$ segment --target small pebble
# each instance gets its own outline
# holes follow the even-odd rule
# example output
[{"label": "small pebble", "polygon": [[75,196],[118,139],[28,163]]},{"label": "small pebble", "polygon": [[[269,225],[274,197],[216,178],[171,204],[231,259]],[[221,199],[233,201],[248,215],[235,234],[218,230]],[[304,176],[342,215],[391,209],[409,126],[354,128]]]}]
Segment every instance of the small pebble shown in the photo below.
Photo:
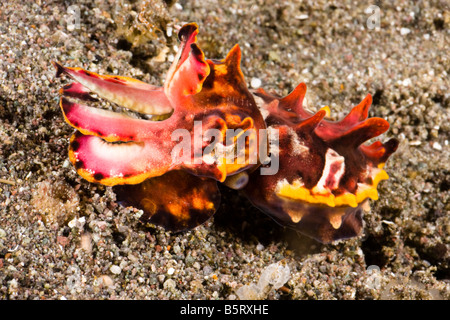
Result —
[{"label": "small pebble", "polygon": [[169,26],[170,27],[167,27],[166,33],[168,37],[171,37],[172,36],[173,28]]},{"label": "small pebble", "polygon": [[99,277],[103,285],[103,286],[108,287],[112,287],[114,283],[113,279],[107,275],[102,275]]},{"label": "small pebble", "polygon": [[122,271],[120,267],[116,265],[112,265],[110,268],[110,270],[112,273],[117,275],[121,273],[121,271]]},{"label": "small pebble", "polygon": [[410,78],[406,78],[408,79],[405,79],[402,81],[402,85],[406,87],[411,86],[412,82]]},{"label": "small pebble", "polygon": [[310,17],[306,14],[302,14],[296,17],[298,20],[305,20],[309,18]]},{"label": "small pebble", "polygon": [[81,248],[88,252],[89,254],[92,250],[92,237],[90,233],[83,233],[81,236]]},{"label": "small pebble", "polygon": [[70,166],[70,162],[67,158],[63,163],[62,167],[64,168],[68,168]]},{"label": "small pebble", "polygon": [[78,229],[82,230],[86,221],[86,218],[84,217],[80,217],[82,218],[75,218],[68,223],[68,226],[71,228],[77,227]]},{"label": "small pebble", "polygon": [[410,33],[412,31],[408,28],[401,28],[400,30],[400,34],[402,35],[406,35]]},{"label": "small pebble", "polygon": [[442,150],[442,146],[437,142],[434,142],[433,144],[433,148],[440,151]]},{"label": "small pebble", "polygon": [[255,78],[255,77],[251,79],[251,87],[255,89],[259,88],[261,86],[262,82],[259,78]]},{"label": "small pebble", "polygon": [[172,291],[176,288],[176,284],[174,280],[170,279],[169,279],[165,281],[163,285],[164,288],[170,291]]}]

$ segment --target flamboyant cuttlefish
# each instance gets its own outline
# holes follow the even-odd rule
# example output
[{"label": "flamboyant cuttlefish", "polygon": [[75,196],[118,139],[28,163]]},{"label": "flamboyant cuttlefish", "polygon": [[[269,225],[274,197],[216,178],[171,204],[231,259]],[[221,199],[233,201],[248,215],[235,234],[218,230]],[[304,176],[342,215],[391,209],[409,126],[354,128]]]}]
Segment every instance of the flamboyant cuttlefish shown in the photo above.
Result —
[{"label": "flamboyant cuttlefish", "polygon": [[[178,34],[181,45],[176,57],[169,70],[163,87],[153,86],[131,78],[118,76],[104,76],[78,68],[64,67],[54,62],[58,75],[65,74],[75,81],[61,89],[60,105],[66,121],[77,130],[70,140],[69,158],[79,174],[88,181],[113,186],[119,201],[143,210],[142,219],[174,231],[192,228],[204,222],[214,214],[221,200],[216,182],[223,182],[234,189],[241,189],[253,204],[282,224],[293,228],[322,242],[351,237],[359,234],[362,225],[361,206],[368,198],[377,199],[377,183],[388,176],[382,167],[389,156],[396,150],[398,143],[394,138],[385,143],[377,142],[367,146],[362,143],[386,131],[389,126],[385,120],[378,118],[367,118],[371,100],[369,95],[341,121],[335,122],[324,120],[329,110],[325,108],[314,114],[303,109],[302,103],[307,87],[302,83],[290,94],[283,98],[274,96],[261,89],[250,93],[240,68],[241,51],[238,45],[232,48],[224,60],[206,60],[196,41],[198,28],[195,22],[182,26]],[[118,105],[142,114],[162,116],[163,121],[141,119],[85,105],[96,100],[91,93]],[[257,105],[255,95],[262,102]]]}]

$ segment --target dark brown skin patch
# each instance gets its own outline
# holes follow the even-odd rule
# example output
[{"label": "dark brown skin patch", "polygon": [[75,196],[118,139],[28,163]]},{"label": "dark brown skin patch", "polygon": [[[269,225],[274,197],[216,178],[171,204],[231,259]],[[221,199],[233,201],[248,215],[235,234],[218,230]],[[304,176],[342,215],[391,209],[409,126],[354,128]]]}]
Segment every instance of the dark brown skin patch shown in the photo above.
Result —
[{"label": "dark brown skin patch", "polygon": [[91,77],[95,78],[99,78],[99,76],[94,73],[91,72],[86,70],[81,70],[78,72],[83,73],[88,76]]},{"label": "dark brown skin patch", "polygon": [[208,60],[208,62],[210,66],[210,72],[206,79],[204,81],[202,86],[203,90],[209,90],[213,88],[214,83],[215,79],[215,76],[214,63],[210,61],[212,60]]},{"label": "dark brown skin patch", "polygon": [[96,135],[101,137],[105,135],[100,131],[98,130],[93,130],[92,132]]},{"label": "dark brown skin patch", "polygon": [[60,77],[62,73],[65,73],[64,67],[60,64],[54,61],[52,61],[52,63],[56,70],[56,77]]},{"label": "dark brown skin patch", "polygon": [[79,149],[80,145],[78,141],[75,140],[70,143],[70,147],[73,152],[75,152]]},{"label": "dark brown skin patch", "polygon": [[83,169],[85,168],[84,162],[79,160],[75,162],[74,167],[75,165],[76,170]]},{"label": "dark brown skin patch", "polygon": [[192,43],[190,47],[191,47],[191,54],[199,61],[203,61],[203,53],[201,49],[200,49],[196,43]]},{"label": "dark brown skin patch", "polygon": [[103,80],[114,83],[122,84],[127,83],[124,80],[118,77],[109,77],[111,78],[106,78]]},{"label": "dark brown skin patch", "polygon": [[74,126],[72,127],[79,128],[80,126],[80,125],[77,121],[73,121],[70,123]]},{"label": "dark brown skin patch", "polygon": [[182,42],[188,39],[192,34],[192,33],[196,32],[198,28],[196,24],[192,23],[191,23],[183,26],[180,30],[178,34],[178,39]]},{"label": "dark brown skin patch", "polygon": [[95,102],[99,100],[93,97],[87,92],[85,92],[75,87],[75,83],[71,83],[63,87],[62,94],[65,96],[81,99],[82,100]]},{"label": "dark brown skin patch", "polygon": [[93,177],[95,180],[100,181],[104,179],[106,177],[101,173],[95,173]]},{"label": "dark brown skin patch", "polygon": [[168,230],[176,232],[194,228],[206,222],[216,211],[220,203],[220,194],[215,180],[211,179],[203,179],[182,171],[171,171],[161,176],[146,180],[142,183],[135,185],[122,185],[113,187],[114,192],[116,193],[118,202],[128,206],[132,206],[145,211],[140,220],[162,226]]}]

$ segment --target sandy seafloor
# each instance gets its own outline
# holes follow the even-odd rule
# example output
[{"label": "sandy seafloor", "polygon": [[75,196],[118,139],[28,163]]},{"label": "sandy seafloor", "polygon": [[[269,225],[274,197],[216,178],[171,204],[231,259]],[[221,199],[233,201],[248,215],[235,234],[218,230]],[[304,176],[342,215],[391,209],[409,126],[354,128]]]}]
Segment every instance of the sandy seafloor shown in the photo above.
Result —
[{"label": "sandy seafloor", "polygon": [[[238,299],[237,289],[256,282],[266,267],[282,260],[290,269],[289,279],[282,288],[268,287],[257,296],[261,299],[450,299],[449,240],[450,234],[449,211],[450,166],[448,145],[450,88],[449,33],[450,14],[448,1],[379,1],[372,3],[380,8],[379,28],[372,29],[366,24],[372,13],[365,11],[369,2],[341,1],[180,1],[168,9],[146,10],[148,22],[166,31],[139,35],[139,25],[132,26],[141,3],[103,1],[8,1],[0,5],[0,190],[0,299]],[[308,104],[312,111],[329,104],[333,120],[340,118],[369,93],[375,98],[369,115],[387,118],[392,128],[379,138],[398,137],[402,143],[385,167],[391,178],[379,185],[380,200],[372,203],[372,210],[364,216],[364,232],[361,237],[324,245],[278,225],[234,191],[222,188],[222,205],[213,219],[192,231],[176,234],[139,222],[139,211],[117,205],[111,188],[89,183],[78,176],[68,160],[68,140],[74,129],[65,123],[58,106],[58,90],[67,80],[55,79],[51,60],[105,74],[127,75],[157,85],[162,84],[177,45],[175,27],[193,21],[200,25],[199,43],[208,58],[223,58],[234,44],[239,43],[243,52],[242,69],[250,86],[260,80],[263,88],[285,95],[301,82],[308,84]],[[159,1],[150,1],[150,8],[156,8]]]}]

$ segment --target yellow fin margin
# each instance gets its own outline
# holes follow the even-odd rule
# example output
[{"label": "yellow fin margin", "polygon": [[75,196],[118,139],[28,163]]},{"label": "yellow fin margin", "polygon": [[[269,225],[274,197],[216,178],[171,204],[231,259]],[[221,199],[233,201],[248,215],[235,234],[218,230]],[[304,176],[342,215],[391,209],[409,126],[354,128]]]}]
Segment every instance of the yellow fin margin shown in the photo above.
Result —
[{"label": "yellow fin margin", "polygon": [[356,194],[346,193],[336,196],[331,193],[327,194],[312,194],[310,189],[304,187],[302,183],[298,181],[294,181],[293,184],[286,183],[277,188],[276,192],[277,196],[289,198],[295,200],[299,200],[313,204],[323,204],[330,207],[345,206],[356,207],[367,198],[371,198],[373,200],[378,200],[377,186],[380,181],[390,178],[384,170],[380,169],[373,179],[372,185],[361,185],[364,187],[358,187]]}]

